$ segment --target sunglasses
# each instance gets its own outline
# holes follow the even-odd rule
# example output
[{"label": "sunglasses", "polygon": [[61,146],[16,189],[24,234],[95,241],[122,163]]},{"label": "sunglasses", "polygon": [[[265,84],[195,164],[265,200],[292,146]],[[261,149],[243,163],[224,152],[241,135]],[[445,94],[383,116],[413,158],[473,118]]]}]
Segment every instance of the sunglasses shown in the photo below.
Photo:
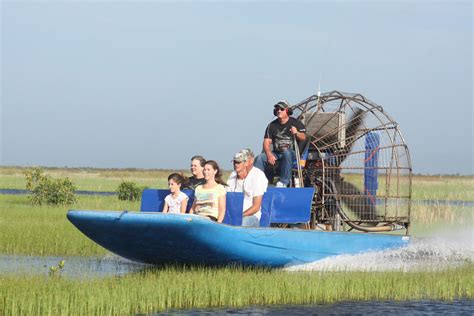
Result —
[{"label": "sunglasses", "polygon": [[279,112],[284,111],[285,111],[285,109],[278,107],[277,106],[275,110]]}]

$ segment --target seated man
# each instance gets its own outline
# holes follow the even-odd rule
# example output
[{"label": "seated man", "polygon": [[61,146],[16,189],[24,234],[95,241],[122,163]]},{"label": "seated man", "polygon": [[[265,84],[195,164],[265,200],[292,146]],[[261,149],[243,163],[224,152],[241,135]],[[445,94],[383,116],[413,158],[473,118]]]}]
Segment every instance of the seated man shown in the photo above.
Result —
[{"label": "seated man", "polygon": [[268,183],[264,173],[260,169],[254,168],[253,164],[254,156],[250,149],[244,149],[234,155],[233,163],[234,169],[227,182],[227,190],[231,192],[244,192],[243,217],[242,226],[260,226],[261,210],[263,195],[266,191]]},{"label": "seated man", "polygon": [[[277,160],[280,164],[280,178],[275,187],[287,187],[290,181],[293,162],[296,158],[294,146],[294,139],[301,142],[306,140],[305,127],[302,122],[290,116],[293,113],[288,102],[284,100],[274,105],[273,114],[278,117],[268,125],[265,131],[263,146],[263,152],[255,159],[255,166],[264,172],[271,182],[273,178],[273,168],[268,168],[274,166]],[[273,150],[270,148],[273,144]]]}]

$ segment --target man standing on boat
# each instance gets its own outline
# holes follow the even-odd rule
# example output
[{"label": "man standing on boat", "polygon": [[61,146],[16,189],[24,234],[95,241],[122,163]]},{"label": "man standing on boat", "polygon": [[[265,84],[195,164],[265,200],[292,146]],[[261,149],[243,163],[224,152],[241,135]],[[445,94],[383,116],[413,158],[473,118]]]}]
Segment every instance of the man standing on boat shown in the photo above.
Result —
[{"label": "man standing on boat", "polygon": [[253,167],[254,159],[254,155],[250,149],[243,149],[234,155],[233,162],[234,170],[231,174],[227,182],[228,186],[226,189],[231,192],[244,192],[243,216],[242,226],[260,226],[261,207],[263,196],[267,189],[268,181],[264,173],[260,169]]},{"label": "man standing on boat", "polygon": [[[268,179],[272,181],[273,177],[274,167],[278,160],[280,167],[280,178],[275,187],[287,187],[290,181],[292,167],[296,157],[294,145],[295,141],[302,142],[306,140],[306,129],[302,122],[292,117],[292,110],[288,101],[283,100],[275,104],[273,112],[277,119],[269,123],[265,131],[263,146],[263,152],[255,159],[255,167],[265,172]],[[273,145],[273,150],[270,146]]]}]

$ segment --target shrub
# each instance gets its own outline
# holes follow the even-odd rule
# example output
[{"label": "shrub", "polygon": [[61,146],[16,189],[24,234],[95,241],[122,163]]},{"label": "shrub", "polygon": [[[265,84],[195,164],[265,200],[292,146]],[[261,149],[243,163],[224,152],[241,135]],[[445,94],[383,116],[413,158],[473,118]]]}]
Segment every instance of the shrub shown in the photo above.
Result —
[{"label": "shrub", "polygon": [[141,195],[143,191],[146,187],[142,187],[138,186],[139,185],[134,182],[130,181],[125,181],[120,184],[116,190],[117,196],[118,194],[118,199],[121,200],[136,201],[141,199]]},{"label": "shrub", "polygon": [[29,169],[24,172],[26,179],[26,188],[30,193],[29,198],[31,203],[35,205],[42,205],[43,203],[55,205],[69,205],[75,203],[77,200],[75,193],[76,188],[69,178],[57,179],[53,179],[49,176],[43,174],[43,169],[35,167]]}]

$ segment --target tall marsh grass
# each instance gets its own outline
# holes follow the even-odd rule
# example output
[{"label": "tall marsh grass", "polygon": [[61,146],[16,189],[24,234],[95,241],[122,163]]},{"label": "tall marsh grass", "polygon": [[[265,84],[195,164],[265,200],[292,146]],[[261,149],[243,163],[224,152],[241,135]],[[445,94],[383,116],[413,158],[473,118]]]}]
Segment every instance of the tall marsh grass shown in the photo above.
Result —
[{"label": "tall marsh grass", "polygon": [[[167,188],[167,177],[174,172],[180,172],[189,176],[190,172],[187,170],[145,169],[103,169],[81,168],[44,168],[44,173],[54,178],[61,178],[68,177],[76,186],[78,190],[103,191],[108,191],[112,192],[116,190],[119,184],[124,181],[132,181],[143,187],[158,188]],[[28,168],[12,167],[0,167],[0,188],[11,189],[25,189],[26,185],[25,178],[23,172]],[[229,176],[229,171],[224,174],[225,179]]]},{"label": "tall marsh grass", "polygon": [[[66,215],[68,208],[96,210],[139,210],[140,202],[119,201],[115,196],[79,196],[77,203],[69,207],[47,206],[34,206],[30,205],[26,196],[10,195],[0,195],[0,253],[9,254],[65,256],[101,256],[107,252],[86,237],[67,220]],[[449,230],[457,230],[460,226],[468,227],[474,223],[473,208],[469,207],[436,205],[413,205],[411,234],[415,236],[425,236],[438,229]]]},{"label": "tall marsh grass", "polygon": [[[145,186],[153,188],[166,188],[167,176],[177,170],[154,169],[106,169],[84,168],[45,168],[45,173],[50,175],[55,178],[60,178],[69,177],[79,190],[106,191],[114,191],[122,181],[133,181],[141,186]],[[419,200],[427,199],[450,200],[459,200],[474,201],[474,176],[433,176],[413,175],[413,187],[412,198]],[[15,189],[24,189],[26,184],[23,173],[26,168],[18,167],[0,167],[0,188]],[[349,174],[345,177],[352,182],[361,175],[353,175]],[[384,179],[380,179],[379,187],[383,188]],[[189,170],[178,170],[180,172],[189,175]],[[225,172],[224,178],[228,178],[229,172]]]},{"label": "tall marsh grass", "polygon": [[[465,266],[434,272],[292,272],[277,270],[230,268],[167,267],[159,269],[149,269],[121,277],[72,279],[59,276],[0,275],[0,315],[108,315],[150,313],[172,309],[219,307],[240,307],[252,305],[329,303],[339,301],[396,300],[450,300],[474,297],[474,265],[468,262]],[[30,206],[27,196],[0,195],[0,253],[40,256],[103,256],[107,252],[79,232],[65,217],[68,208],[55,206]],[[48,171],[59,177],[69,176],[83,190],[113,191],[120,182],[126,179],[152,187],[164,187],[165,181],[160,184],[161,178],[165,179],[170,171],[105,170],[53,169]],[[456,229],[461,225],[472,228],[473,218],[473,208],[437,205],[431,206],[414,204],[412,211],[413,235],[422,235],[446,226]],[[77,203],[69,208],[100,210],[139,210],[139,202],[119,201],[116,197],[92,196],[80,196]],[[445,184],[437,187],[430,178],[423,184],[428,192],[432,186],[438,188],[427,195],[435,199],[451,198],[472,200],[472,177],[451,180],[460,182],[452,187]],[[0,168],[0,188],[24,188],[22,169]],[[458,195],[440,195],[439,190],[461,190]]]},{"label": "tall marsh grass", "polygon": [[[41,206],[30,206],[27,196],[5,195],[0,195],[0,253],[9,254],[40,255],[88,256],[106,254],[105,250],[88,239],[67,220],[66,214],[69,207],[45,205]],[[77,209],[108,210],[139,210],[139,202],[119,201],[116,197],[110,196],[106,197],[100,196],[80,196],[77,203],[70,207]]]},{"label": "tall marsh grass", "polygon": [[436,300],[472,299],[474,295],[474,266],[468,265],[462,267],[437,273],[419,272],[414,273],[390,272],[377,273],[351,272],[336,272],[314,273],[304,272],[290,273],[280,270],[228,268],[215,269],[207,268],[168,268],[149,270],[119,278],[85,280],[20,276],[10,277],[0,277],[2,288],[0,304],[0,315],[46,315],[109,315],[150,313],[172,309],[234,307],[241,307],[253,305],[330,303],[340,301],[394,300],[398,301],[427,299]]}]

